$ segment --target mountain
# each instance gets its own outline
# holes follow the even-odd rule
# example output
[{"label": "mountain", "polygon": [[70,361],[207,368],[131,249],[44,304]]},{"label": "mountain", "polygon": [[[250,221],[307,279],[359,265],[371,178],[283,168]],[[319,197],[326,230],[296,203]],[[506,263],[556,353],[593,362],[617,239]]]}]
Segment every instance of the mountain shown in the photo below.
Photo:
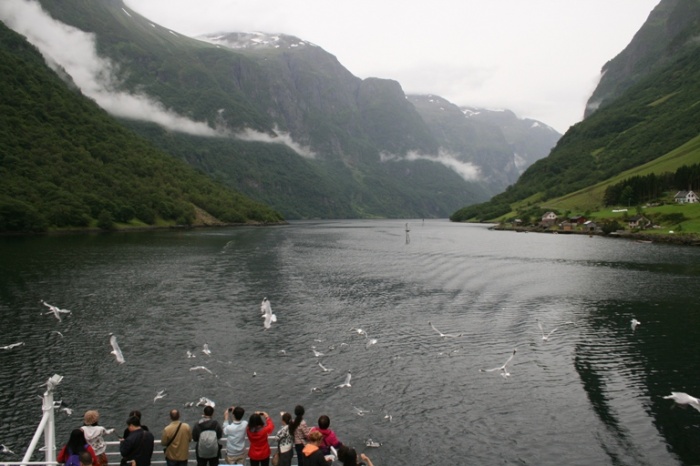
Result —
[{"label": "mountain", "polygon": [[[663,0],[650,16],[640,31],[656,30],[660,27],[670,35],[665,40],[669,45],[656,52],[648,51],[646,60],[656,64],[630,81],[631,74],[620,74],[619,80],[602,81],[594,95],[604,95],[607,89],[616,89],[603,105],[581,122],[570,128],[547,157],[536,162],[525,171],[517,183],[488,202],[459,209],[451,217],[454,221],[475,220],[494,220],[507,214],[538,206],[544,208],[556,198],[583,189],[660,158],[689,142],[700,134],[700,43],[700,9],[696,0]],[[625,50],[645,50],[649,35],[638,33]],[[602,206],[602,198],[588,202]]]},{"label": "mountain", "polygon": [[77,90],[69,88],[59,76],[48,68],[39,52],[20,35],[0,23],[0,180],[0,232],[37,232],[54,229],[97,227],[108,230],[121,223],[130,226],[281,222],[282,218],[279,213],[214,181],[185,164],[158,150],[151,144],[129,131]]},{"label": "mountain", "polygon": [[693,35],[695,29],[694,25],[700,16],[700,2],[689,0],[664,0],[658,4],[628,46],[618,55],[603,66],[599,83],[587,103],[584,116],[588,117],[596,110],[618,98],[631,86],[672,62],[679,52],[695,39]]},{"label": "mountain", "polygon": [[[405,94],[397,81],[375,78],[359,79],[341,65],[335,57],[316,45],[291,36],[241,33],[223,33],[192,39],[157,25],[126,7],[121,0],[41,0],[42,7],[54,18],[86,36],[81,44],[94,41],[95,56],[77,61],[103,67],[85,82],[77,82],[84,73],[61,62],[62,71],[84,92],[99,87],[90,97],[119,118],[122,124],[170,154],[248,196],[268,204],[288,218],[417,217],[444,217],[460,206],[485,200],[513,182],[519,172],[517,163],[529,164],[529,157],[544,157],[549,149],[517,159],[513,145],[497,126],[486,122],[456,149],[457,139],[447,142]],[[527,142],[528,147],[546,147],[547,143]],[[492,148],[492,138],[501,138],[497,151]],[[114,101],[134,103],[117,107]],[[532,140],[540,139],[539,133],[531,133]],[[449,142],[453,150],[442,147]],[[31,24],[25,33],[32,35]]]}]

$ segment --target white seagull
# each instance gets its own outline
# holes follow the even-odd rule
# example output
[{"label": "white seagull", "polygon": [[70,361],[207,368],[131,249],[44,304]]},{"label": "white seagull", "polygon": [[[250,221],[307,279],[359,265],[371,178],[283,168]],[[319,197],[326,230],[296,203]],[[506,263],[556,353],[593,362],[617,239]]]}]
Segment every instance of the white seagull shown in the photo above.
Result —
[{"label": "white seagull", "polygon": [[160,399],[164,398],[167,394],[166,395],[165,390],[159,390],[155,396],[153,402],[154,400],[154,404],[158,399]]},{"label": "white seagull", "polygon": [[270,302],[264,297],[261,307],[262,316],[264,320],[264,329],[267,330],[271,328],[271,324],[277,321],[276,315],[272,313]]},{"label": "white seagull", "polygon": [[187,358],[196,358],[196,356],[191,350],[187,350],[186,355],[187,353]]},{"label": "white seagull", "polygon": [[315,349],[317,347],[313,346],[312,345],[312,350],[314,354],[314,356],[318,358],[319,357],[324,356],[325,354],[320,352]]},{"label": "white seagull", "polygon": [[548,341],[549,337],[558,329],[556,328],[555,328],[548,333],[545,333],[545,332],[542,325],[540,321],[538,320],[537,322],[540,330],[542,334],[542,340],[544,341]]},{"label": "white seagull", "polygon": [[111,333],[110,334],[110,343],[113,349],[110,354],[114,354],[116,359],[117,363],[121,364],[125,362],[125,360],[121,350],[117,342],[117,340],[116,336]]},{"label": "white seagull", "polygon": [[71,314],[73,313],[69,310],[65,309],[61,309],[46,302],[42,300],[41,301],[42,304],[49,308],[49,311],[44,314],[48,314],[50,313],[54,315],[56,319],[60,322],[62,321],[61,315],[59,315],[63,313],[67,314]]},{"label": "white seagull", "polygon": [[203,345],[202,352],[207,355],[210,356],[211,354],[211,352],[209,348],[207,343],[206,343],[204,344]]},{"label": "white seagull", "polygon": [[331,368],[326,368],[319,360],[318,364],[319,366],[323,371],[324,372],[330,372],[334,370]]},{"label": "white seagull", "polygon": [[213,409],[215,406],[215,402],[205,397],[200,397],[199,401],[197,402],[197,406],[211,406]]},{"label": "white seagull", "polygon": [[345,381],[341,384],[336,386],[336,388],[352,387],[351,386],[350,382],[351,378],[351,373],[349,370],[346,375]]},{"label": "white seagull", "polygon": [[683,407],[690,406],[700,411],[700,400],[683,392],[671,392],[671,395],[667,396],[664,396],[664,399],[671,399],[675,401],[679,405]]},{"label": "white seagull", "polygon": [[71,416],[73,413],[73,411],[62,399],[59,404],[59,409],[64,412],[67,416]]},{"label": "white seagull", "polygon": [[190,368],[189,370],[191,371],[202,370],[208,372],[209,374],[213,374],[213,372],[209,369],[207,367],[203,366],[199,365],[201,366],[195,366]]},{"label": "white seagull", "polygon": [[637,329],[635,328],[641,324],[642,323],[637,320],[638,319],[633,318],[630,322],[631,322],[631,328],[633,332]]},{"label": "white seagull", "polygon": [[429,324],[432,329],[439,334],[440,337],[445,338],[455,338],[463,336],[463,334],[462,333],[458,334],[445,334],[440,331],[429,321]]},{"label": "white seagull", "polygon": [[357,334],[362,335],[366,335],[366,331],[360,328],[354,328],[350,330],[353,331],[355,331]]},{"label": "white seagull", "polygon": [[363,416],[368,413],[372,413],[371,412],[370,410],[366,410],[358,407],[353,407],[354,412],[359,416]]},{"label": "white seagull", "polygon": [[10,454],[14,455],[14,452],[7,447],[3,444],[0,444],[0,453],[5,454]]},{"label": "white seagull", "polygon": [[24,342],[18,342],[12,344],[0,347],[0,350],[9,350],[16,347],[24,345]]},{"label": "white seagull", "polygon": [[505,378],[509,377],[510,375],[507,370],[507,366],[511,361],[516,353],[517,349],[514,349],[511,355],[510,356],[502,366],[497,367],[490,369],[480,369],[481,372],[487,372],[500,371],[501,375]]},{"label": "white seagull", "polygon": [[381,443],[373,440],[370,438],[368,438],[365,443],[366,446],[369,447],[373,448],[377,448],[381,446]]}]

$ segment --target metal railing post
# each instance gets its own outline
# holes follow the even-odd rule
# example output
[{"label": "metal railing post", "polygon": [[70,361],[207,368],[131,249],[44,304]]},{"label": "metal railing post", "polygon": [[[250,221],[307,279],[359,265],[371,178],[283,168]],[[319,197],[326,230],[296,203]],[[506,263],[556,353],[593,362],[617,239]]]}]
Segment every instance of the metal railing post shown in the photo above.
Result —
[{"label": "metal railing post", "polygon": [[56,374],[49,379],[47,383],[47,389],[43,396],[42,408],[43,414],[42,419],[23,458],[22,463],[29,463],[40,437],[44,432],[45,444],[45,463],[55,463],[56,457],[55,445],[54,404],[54,389],[61,381],[63,377]]}]

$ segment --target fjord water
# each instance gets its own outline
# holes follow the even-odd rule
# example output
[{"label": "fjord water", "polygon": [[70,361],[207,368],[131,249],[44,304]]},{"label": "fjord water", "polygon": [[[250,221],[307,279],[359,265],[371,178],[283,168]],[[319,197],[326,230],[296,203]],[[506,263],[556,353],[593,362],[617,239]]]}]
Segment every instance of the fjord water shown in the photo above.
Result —
[{"label": "fjord water", "polygon": [[[543,465],[672,465],[700,463],[700,411],[679,409],[662,397],[678,390],[700,396],[698,300],[700,293],[700,249],[596,237],[489,231],[484,225],[452,224],[445,220],[409,221],[408,241],[403,220],[299,222],[277,227],[148,232],[123,234],[0,238],[0,346],[21,341],[26,345],[0,352],[0,441],[19,454],[26,448],[41,416],[41,384],[55,373],[65,376],[56,396],[75,410],[73,416],[57,413],[58,443],[64,442],[87,408],[101,411],[101,424],[122,431],[129,410],[141,409],[144,423],[159,435],[170,408],[181,407],[185,421],[196,422],[202,409],[182,407],[204,395],[215,401],[217,418],[231,404],[270,412],[278,425],[280,412],[304,404],[309,424],[327,413],[340,440],[368,453],[375,465],[504,464]],[[259,304],[267,295],[279,320],[264,332]],[[500,366],[517,347],[508,379],[478,369]],[[41,303],[41,299],[74,312],[59,323]],[[127,362],[118,366],[109,346],[109,332],[115,333]],[[543,343],[536,319],[548,330],[559,328]],[[440,338],[427,322],[445,333],[463,334],[458,338]],[[363,328],[377,343],[371,346],[354,328]],[[351,370],[351,388],[335,388]],[[383,443],[379,448],[365,448],[367,438]],[[642,323],[633,333],[629,324],[633,317]],[[203,343],[210,345],[211,357],[201,353]],[[157,391],[165,389],[167,396],[154,402]],[[205,365],[213,374],[190,368]],[[317,361],[334,370],[324,374]],[[317,360],[311,347],[325,354]]]}]

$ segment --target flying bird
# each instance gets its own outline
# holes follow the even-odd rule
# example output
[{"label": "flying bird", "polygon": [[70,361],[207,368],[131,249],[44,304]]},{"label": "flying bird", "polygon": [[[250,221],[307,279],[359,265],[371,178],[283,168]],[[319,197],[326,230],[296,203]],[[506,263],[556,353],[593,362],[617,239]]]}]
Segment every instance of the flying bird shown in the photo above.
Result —
[{"label": "flying bird", "polygon": [[540,330],[542,334],[542,340],[544,341],[548,341],[549,337],[558,329],[556,328],[555,328],[548,333],[545,333],[545,332],[542,325],[540,321],[538,320],[537,322]]},{"label": "flying bird", "polygon": [[314,356],[318,358],[319,357],[324,356],[325,354],[320,352],[315,349],[315,346],[312,346],[312,350],[314,354]]},{"label": "flying bird", "polygon": [[358,407],[353,407],[354,412],[359,416],[363,416],[368,413],[372,413],[371,412],[370,410],[366,410]]},{"label": "flying bird", "polygon": [[667,396],[664,396],[664,399],[671,399],[675,401],[679,405],[683,407],[691,406],[700,412],[700,400],[683,392],[671,392],[671,395]]},{"label": "flying bird", "polygon": [[352,387],[351,386],[350,382],[351,378],[351,373],[349,370],[346,375],[345,381],[341,384],[336,386],[336,388]]},{"label": "flying bird", "polygon": [[369,447],[373,448],[377,448],[381,446],[381,443],[373,440],[370,438],[368,438],[365,443],[366,446]]},{"label": "flying bird", "polygon": [[362,335],[366,335],[366,331],[361,328],[354,328],[350,330],[353,331],[355,331],[357,334]]},{"label": "flying bird", "polygon": [[463,334],[462,333],[458,334],[445,334],[440,331],[430,322],[429,323],[430,327],[436,332],[438,333],[441,338],[455,338],[463,336]]},{"label": "flying bird", "polygon": [[200,397],[199,401],[197,402],[197,406],[211,406],[212,408],[215,407],[215,402],[205,397]]},{"label": "flying bird", "polygon": [[326,368],[319,360],[318,364],[319,366],[323,371],[324,372],[330,372],[334,370],[331,368]]},{"label": "flying bird", "polygon": [[196,358],[196,356],[191,350],[187,350],[186,355],[187,353],[187,358]]},{"label": "flying bird", "polygon": [[5,454],[10,454],[14,455],[14,452],[7,447],[3,444],[0,444],[0,453]]},{"label": "flying bird", "polygon": [[160,399],[164,398],[167,394],[166,395],[165,390],[162,390],[158,391],[154,398],[154,403],[159,399]]},{"label": "flying bird", "polygon": [[42,300],[40,302],[44,305],[49,308],[49,311],[45,313],[45,315],[52,314],[54,315],[56,319],[60,322],[62,321],[61,315],[62,313],[67,314],[71,314],[73,313],[69,310],[65,309],[61,309],[46,302]]},{"label": "flying bird", "polygon": [[116,336],[111,333],[110,334],[110,343],[113,349],[110,354],[114,354],[116,359],[117,363],[122,364],[126,361],[125,360],[121,350],[117,342],[117,340]]},{"label": "flying bird", "polygon": [[631,328],[633,332],[637,329],[635,328],[641,324],[642,323],[637,320],[638,319],[633,318],[630,322],[631,322]]},{"label": "flying bird", "polygon": [[202,352],[205,354],[209,356],[211,355],[211,352],[209,348],[207,343],[206,343],[203,345]]},{"label": "flying bird", "polygon": [[202,370],[208,372],[208,373],[213,375],[213,372],[209,369],[207,367],[203,366],[199,365],[201,366],[195,366],[190,368],[189,370],[191,371]]},{"label": "flying bird", "polygon": [[18,342],[12,344],[0,347],[0,350],[9,350],[16,347],[24,345],[24,342]]},{"label": "flying bird", "polygon": [[497,367],[490,369],[480,369],[481,372],[487,372],[500,371],[501,375],[505,378],[509,377],[510,375],[507,370],[507,366],[511,361],[516,353],[517,349],[514,349],[511,355],[510,356],[502,366]]},{"label": "flying bird", "polygon": [[271,324],[277,321],[276,315],[272,313],[270,302],[264,297],[261,307],[262,316],[264,320],[264,329],[267,330],[271,328]]},{"label": "flying bird", "polygon": [[71,416],[73,413],[73,411],[62,399],[59,404],[59,409],[63,412],[68,416]]}]

